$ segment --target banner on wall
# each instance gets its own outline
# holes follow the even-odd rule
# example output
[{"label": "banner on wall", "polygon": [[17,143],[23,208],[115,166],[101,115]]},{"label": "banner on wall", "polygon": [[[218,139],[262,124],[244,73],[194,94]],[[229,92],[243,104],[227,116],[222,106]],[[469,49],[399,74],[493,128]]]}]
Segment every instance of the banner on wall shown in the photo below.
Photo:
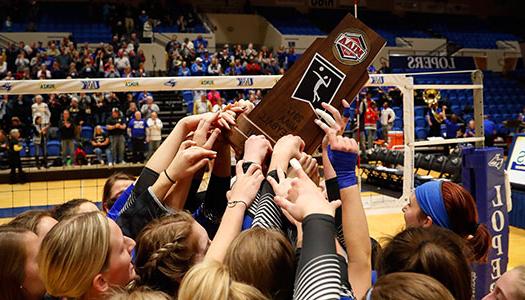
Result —
[{"label": "banner on wall", "polygon": [[445,71],[452,70],[473,70],[478,68],[473,57],[464,57],[460,56],[454,57],[450,56],[389,56],[389,62],[390,68],[397,69],[404,69],[408,70],[413,69],[422,70],[426,69],[431,70],[441,70]]}]

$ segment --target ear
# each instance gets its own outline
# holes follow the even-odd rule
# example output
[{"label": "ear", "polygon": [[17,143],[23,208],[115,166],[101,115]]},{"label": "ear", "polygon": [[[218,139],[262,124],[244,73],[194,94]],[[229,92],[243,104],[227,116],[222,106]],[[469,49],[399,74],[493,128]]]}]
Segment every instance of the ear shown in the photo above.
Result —
[{"label": "ear", "polygon": [[101,273],[98,273],[94,278],[92,282],[92,288],[97,294],[106,292],[109,288],[109,285]]},{"label": "ear", "polygon": [[432,226],[433,225],[433,221],[431,217],[430,216],[426,216],[425,219],[422,220],[422,227],[424,228],[428,228]]}]

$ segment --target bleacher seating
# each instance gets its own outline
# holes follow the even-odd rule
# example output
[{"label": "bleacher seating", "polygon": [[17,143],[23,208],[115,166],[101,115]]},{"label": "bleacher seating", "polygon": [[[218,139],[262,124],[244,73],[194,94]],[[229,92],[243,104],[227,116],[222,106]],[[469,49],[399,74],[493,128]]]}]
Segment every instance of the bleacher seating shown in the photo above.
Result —
[{"label": "bleacher seating", "polygon": [[267,19],[273,26],[283,34],[300,35],[326,35],[326,33],[320,29],[308,20],[305,16],[300,13],[294,8],[281,8],[277,9],[273,8],[261,8],[263,7],[257,9],[257,12]]},{"label": "bleacher seating", "polygon": [[[365,176],[368,183],[397,190],[402,189],[403,175],[404,151],[392,150],[377,147],[372,149],[367,150],[368,161],[361,164],[360,168]],[[416,153],[414,157],[414,164],[415,184],[416,186],[430,180],[441,179],[455,182],[459,182],[461,174],[461,148],[457,147],[448,155],[438,154],[428,154]]]}]

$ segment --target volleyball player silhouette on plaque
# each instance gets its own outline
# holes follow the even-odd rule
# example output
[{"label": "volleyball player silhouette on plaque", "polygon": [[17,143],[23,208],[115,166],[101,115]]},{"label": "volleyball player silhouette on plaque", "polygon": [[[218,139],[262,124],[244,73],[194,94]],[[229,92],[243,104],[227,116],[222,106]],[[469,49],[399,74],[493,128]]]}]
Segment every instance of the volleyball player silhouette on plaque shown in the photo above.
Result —
[{"label": "volleyball player silhouette on plaque", "polygon": [[339,89],[346,75],[318,53],[316,53],[310,63],[292,96],[293,99],[308,102],[315,111],[316,108],[323,109],[321,103],[323,102],[330,103]]}]

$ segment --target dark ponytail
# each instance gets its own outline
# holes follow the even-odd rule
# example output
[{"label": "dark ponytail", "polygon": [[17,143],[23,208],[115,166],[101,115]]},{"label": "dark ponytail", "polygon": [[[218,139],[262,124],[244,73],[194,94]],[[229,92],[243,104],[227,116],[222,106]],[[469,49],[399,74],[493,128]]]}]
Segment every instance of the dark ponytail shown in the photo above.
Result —
[{"label": "dark ponytail", "polygon": [[476,262],[487,262],[488,251],[491,245],[490,238],[491,240],[486,224],[479,224],[471,238],[467,238],[467,243],[471,248],[473,253],[473,257]]},{"label": "dark ponytail", "polygon": [[451,182],[443,182],[442,187],[443,200],[449,217],[452,231],[467,240],[467,245],[469,245],[472,253],[472,260],[475,262],[486,262],[489,249],[491,245],[491,238],[489,233],[485,224],[479,224],[479,220],[476,203],[473,197],[466,189],[459,185]]}]

